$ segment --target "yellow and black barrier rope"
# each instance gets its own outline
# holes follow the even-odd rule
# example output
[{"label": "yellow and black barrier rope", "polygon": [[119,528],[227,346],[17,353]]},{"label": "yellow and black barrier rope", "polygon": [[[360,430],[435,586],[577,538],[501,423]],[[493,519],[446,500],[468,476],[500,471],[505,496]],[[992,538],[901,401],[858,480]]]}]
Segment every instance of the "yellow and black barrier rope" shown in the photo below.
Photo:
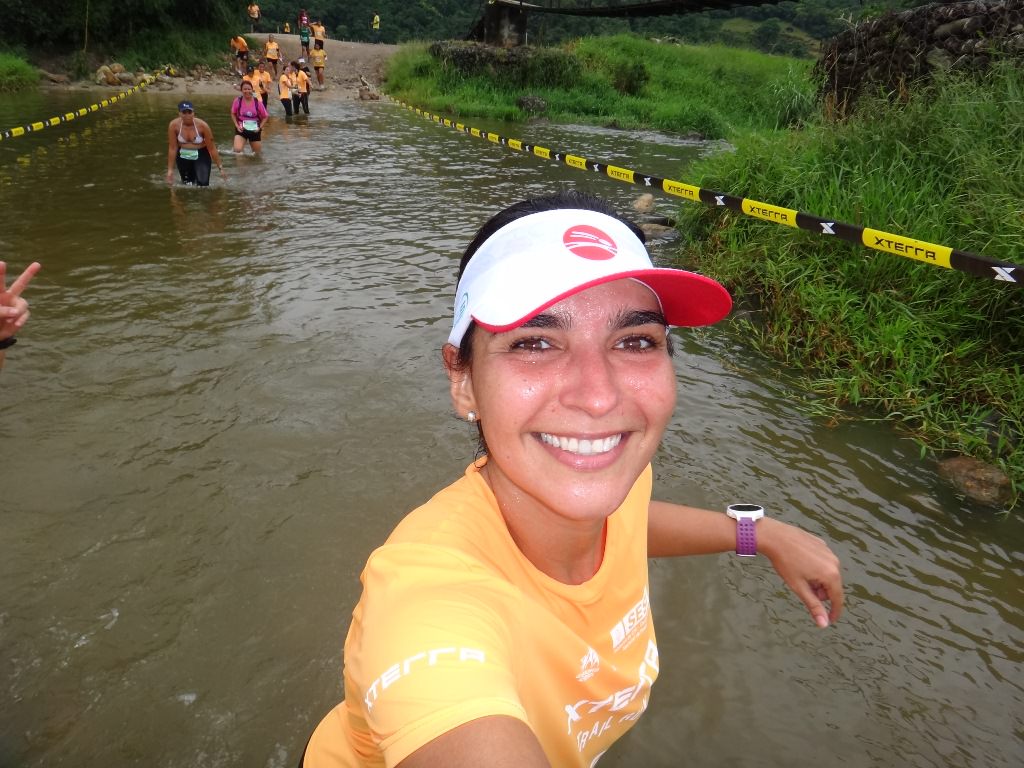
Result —
[{"label": "yellow and black barrier rope", "polygon": [[842,222],[746,198],[742,198],[676,181],[634,171],[566,152],[550,149],[468,126],[398,101],[402,106],[431,121],[511,149],[558,162],[579,170],[599,173],[617,181],[663,191],[668,194],[714,207],[724,207],[761,220],[838,238],[874,249],[1001,282],[1024,285],[1024,266],[883,231]]},{"label": "yellow and black barrier rope", "polygon": [[35,132],[71,121],[110,106],[139,91],[154,81],[155,77],[147,76],[143,82],[119,94],[74,111],[55,116],[43,121],[34,122],[26,125],[12,128],[0,133],[0,140],[5,140]]}]

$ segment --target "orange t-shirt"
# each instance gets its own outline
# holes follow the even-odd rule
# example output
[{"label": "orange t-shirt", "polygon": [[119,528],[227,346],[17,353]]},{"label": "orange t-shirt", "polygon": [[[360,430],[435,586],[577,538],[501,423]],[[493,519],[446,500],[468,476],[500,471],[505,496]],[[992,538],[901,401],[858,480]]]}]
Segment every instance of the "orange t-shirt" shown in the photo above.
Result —
[{"label": "orange t-shirt", "polygon": [[254,74],[255,79],[256,78],[259,91],[260,94],[265,94],[269,93],[270,87],[273,81],[273,78],[270,72],[266,71],[261,72],[257,70]]},{"label": "orange t-shirt", "polygon": [[296,86],[295,85],[294,77],[284,72],[279,78],[279,99],[291,99],[291,88]]},{"label": "orange t-shirt", "polygon": [[279,60],[280,54],[280,48],[278,43],[267,41],[265,48],[265,55],[268,60]]},{"label": "orange t-shirt", "polygon": [[238,52],[248,52],[248,47],[247,43],[244,38],[240,36],[237,36],[231,40],[231,47]]},{"label": "orange t-shirt", "polygon": [[345,646],[345,700],[325,717],[312,736],[305,757],[305,768],[394,766],[431,740],[459,726],[485,716],[503,715],[525,721],[537,738],[552,766],[587,768],[633,725],[645,708],[659,665],[648,594],[646,530],[652,479],[650,466],[638,478],[622,506],[608,518],[605,552],[600,569],[586,584],[566,585],[537,570],[513,542],[495,499],[475,464],[461,478],[403,520],[382,547],[372,553],[362,574],[363,594],[355,610]]},{"label": "orange t-shirt", "polygon": [[311,89],[310,83],[310,79],[304,71],[300,70],[297,73],[297,81],[299,89],[302,93],[309,93]]}]

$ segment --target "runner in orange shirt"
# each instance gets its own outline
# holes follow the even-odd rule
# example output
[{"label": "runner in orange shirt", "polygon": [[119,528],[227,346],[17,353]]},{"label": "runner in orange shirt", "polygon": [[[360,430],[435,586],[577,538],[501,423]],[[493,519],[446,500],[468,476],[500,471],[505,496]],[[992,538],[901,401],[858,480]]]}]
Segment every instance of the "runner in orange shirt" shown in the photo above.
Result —
[{"label": "runner in orange shirt", "polygon": [[229,43],[230,46],[235,53],[235,70],[239,76],[245,75],[248,62],[249,52],[248,43],[241,34],[232,38]]},{"label": "runner in orange shirt", "polygon": [[293,113],[293,93],[297,92],[297,82],[291,64],[286,64],[278,80],[279,98],[285,111],[286,117],[291,117]]},{"label": "runner in orange shirt", "polygon": [[270,34],[265,44],[264,51],[264,59],[272,64],[274,78],[278,77],[278,63],[281,57],[280,47],[273,34]]},{"label": "runner in orange shirt", "polygon": [[291,65],[294,75],[296,87],[292,92],[293,110],[294,114],[299,115],[300,107],[305,114],[309,115],[309,96],[311,89],[311,80],[309,76],[308,70],[305,66],[305,60],[301,58],[296,61],[293,61]]},{"label": "runner in orange shirt", "polygon": [[272,87],[273,79],[269,71],[267,71],[265,62],[260,60],[253,78],[256,84],[257,91],[265,108],[268,105],[269,93]]},{"label": "runner in orange shirt", "polygon": [[310,62],[314,69],[319,91],[324,89],[324,69],[327,58],[326,51],[324,50],[322,41],[318,41],[314,44],[314,48],[310,54]]},{"label": "runner in orange shirt", "polygon": [[453,409],[478,430],[479,456],[460,478],[402,520],[384,544],[372,553],[362,574],[363,593],[354,611],[344,650],[344,699],[315,729],[303,757],[304,768],[511,766],[518,768],[590,768],[644,713],[660,667],[648,587],[647,558],[723,552],[764,553],[822,628],[839,618],[844,600],[838,560],[821,539],[763,515],[756,505],[730,505],[727,514],[652,500],[652,460],[677,403],[669,326],[707,326],[727,316],[732,302],[723,286],[694,272],[653,267],[640,231],[596,198],[567,194],[519,203],[493,217],[478,233],[462,258],[451,329],[443,354]]}]

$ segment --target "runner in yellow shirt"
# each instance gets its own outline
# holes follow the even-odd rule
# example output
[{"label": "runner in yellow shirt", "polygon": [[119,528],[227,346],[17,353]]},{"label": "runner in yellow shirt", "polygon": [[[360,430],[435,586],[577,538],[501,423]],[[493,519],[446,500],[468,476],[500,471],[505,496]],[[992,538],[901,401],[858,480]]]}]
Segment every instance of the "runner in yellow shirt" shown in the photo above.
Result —
[{"label": "runner in yellow shirt", "polygon": [[240,76],[246,75],[246,68],[248,63],[249,49],[247,42],[243,36],[239,35],[232,38],[229,43],[230,46],[235,53],[235,67],[236,73]]},{"label": "runner in yellow shirt", "polygon": [[251,25],[251,32],[256,32],[256,27],[261,17],[259,5],[252,1],[249,5],[247,10]]},{"label": "runner in yellow shirt", "polygon": [[292,103],[294,115],[299,115],[300,107],[305,114],[309,115],[309,96],[311,89],[311,81],[309,76],[305,67],[305,60],[301,58],[291,64],[294,74],[294,78],[296,85],[296,89],[292,91]]},{"label": "runner in yellow shirt", "polygon": [[291,64],[285,64],[283,71],[278,80],[279,94],[279,98],[285,111],[286,117],[291,117],[293,113],[293,93],[297,88],[297,84]]},{"label": "runner in yellow shirt", "polygon": [[323,90],[324,86],[324,69],[327,58],[326,52],[323,47],[323,41],[318,41],[314,44],[314,48],[310,54],[310,60],[315,72],[319,90]]},{"label": "runner in yellow shirt", "polygon": [[310,25],[310,27],[314,37],[314,42],[319,41],[322,45],[326,37],[326,30],[321,20],[317,20]]},{"label": "runner in yellow shirt", "polygon": [[273,77],[266,67],[266,63],[261,59],[257,65],[257,70],[254,74],[254,80],[256,83],[258,95],[266,108],[269,98],[269,93],[272,87],[273,81]]},{"label": "runner in yellow shirt", "polygon": [[278,77],[278,64],[281,57],[280,46],[276,41],[274,35],[270,34],[265,44],[264,51],[264,58],[272,65],[274,78]]},{"label": "runner in yellow shirt", "polygon": [[728,315],[732,302],[723,286],[694,272],[653,266],[639,230],[599,199],[571,193],[517,203],[486,222],[462,257],[449,337],[442,351],[453,411],[476,428],[482,456],[468,466],[463,476],[405,517],[367,561],[344,649],[344,700],[316,727],[300,764],[306,768],[500,765],[521,768],[590,768],[645,713],[660,667],[648,582],[648,558],[727,552],[766,555],[821,628],[838,619],[844,602],[839,562],[822,540],[787,524],[755,514],[756,505],[731,505],[727,514],[652,500],[653,472],[650,464],[676,408],[677,388],[669,326],[709,326]]}]

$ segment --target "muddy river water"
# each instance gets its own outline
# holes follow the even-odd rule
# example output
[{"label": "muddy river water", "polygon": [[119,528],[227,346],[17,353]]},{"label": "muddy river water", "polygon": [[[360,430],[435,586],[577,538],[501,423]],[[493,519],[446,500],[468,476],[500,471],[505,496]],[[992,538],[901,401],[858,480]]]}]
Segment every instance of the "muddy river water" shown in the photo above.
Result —
[{"label": "muddy river water", "polygon": [[[570,187],[595,191],[627,209],[639,190],[520,154],[430,123],[395,104],[314,99],[310,119],[286,123],[274,111],[261,159],[231,156],[225,96],[196,100],[225,154],[228,182],[199,190],[164,184],[166,123],[175,115],[176,97],[145,92],[73,124],[0,143],[0,256],[18,270],[34,258],[45,266],[28,293],[34,313],[0,380],[0,766],[284,767],[294,765],[311,727],[340,697],[340,653],[363,562],[401,516],[455,477],[474,456],[473,434],[452,414],[440,362],[460,250],[488,215],[522,197]],[[663,668],[646,716],[601,762],[611,766],[1019,766],[1024,760],[1024,523],[966,505],[944,487],[914,444],[880,423],[825,425],[802,412],[786,374],[748,348],[728,320],[710,330],[678,332],[679,406],[655,465],[659,496],[713,508],[742,499],[825,537],[843,559],[849,609],[837,626],[819,632],[762,558],[750,563],[728,555],[652,563],[650,582]],[[480,124],[500,133],[687,182],[686,165],[709,148],[661,136],[566,126]],[[0,129],[92,102],[88,91],[0,99]],[[657,210],[671,216],[678,202],[659,198]]]}]

